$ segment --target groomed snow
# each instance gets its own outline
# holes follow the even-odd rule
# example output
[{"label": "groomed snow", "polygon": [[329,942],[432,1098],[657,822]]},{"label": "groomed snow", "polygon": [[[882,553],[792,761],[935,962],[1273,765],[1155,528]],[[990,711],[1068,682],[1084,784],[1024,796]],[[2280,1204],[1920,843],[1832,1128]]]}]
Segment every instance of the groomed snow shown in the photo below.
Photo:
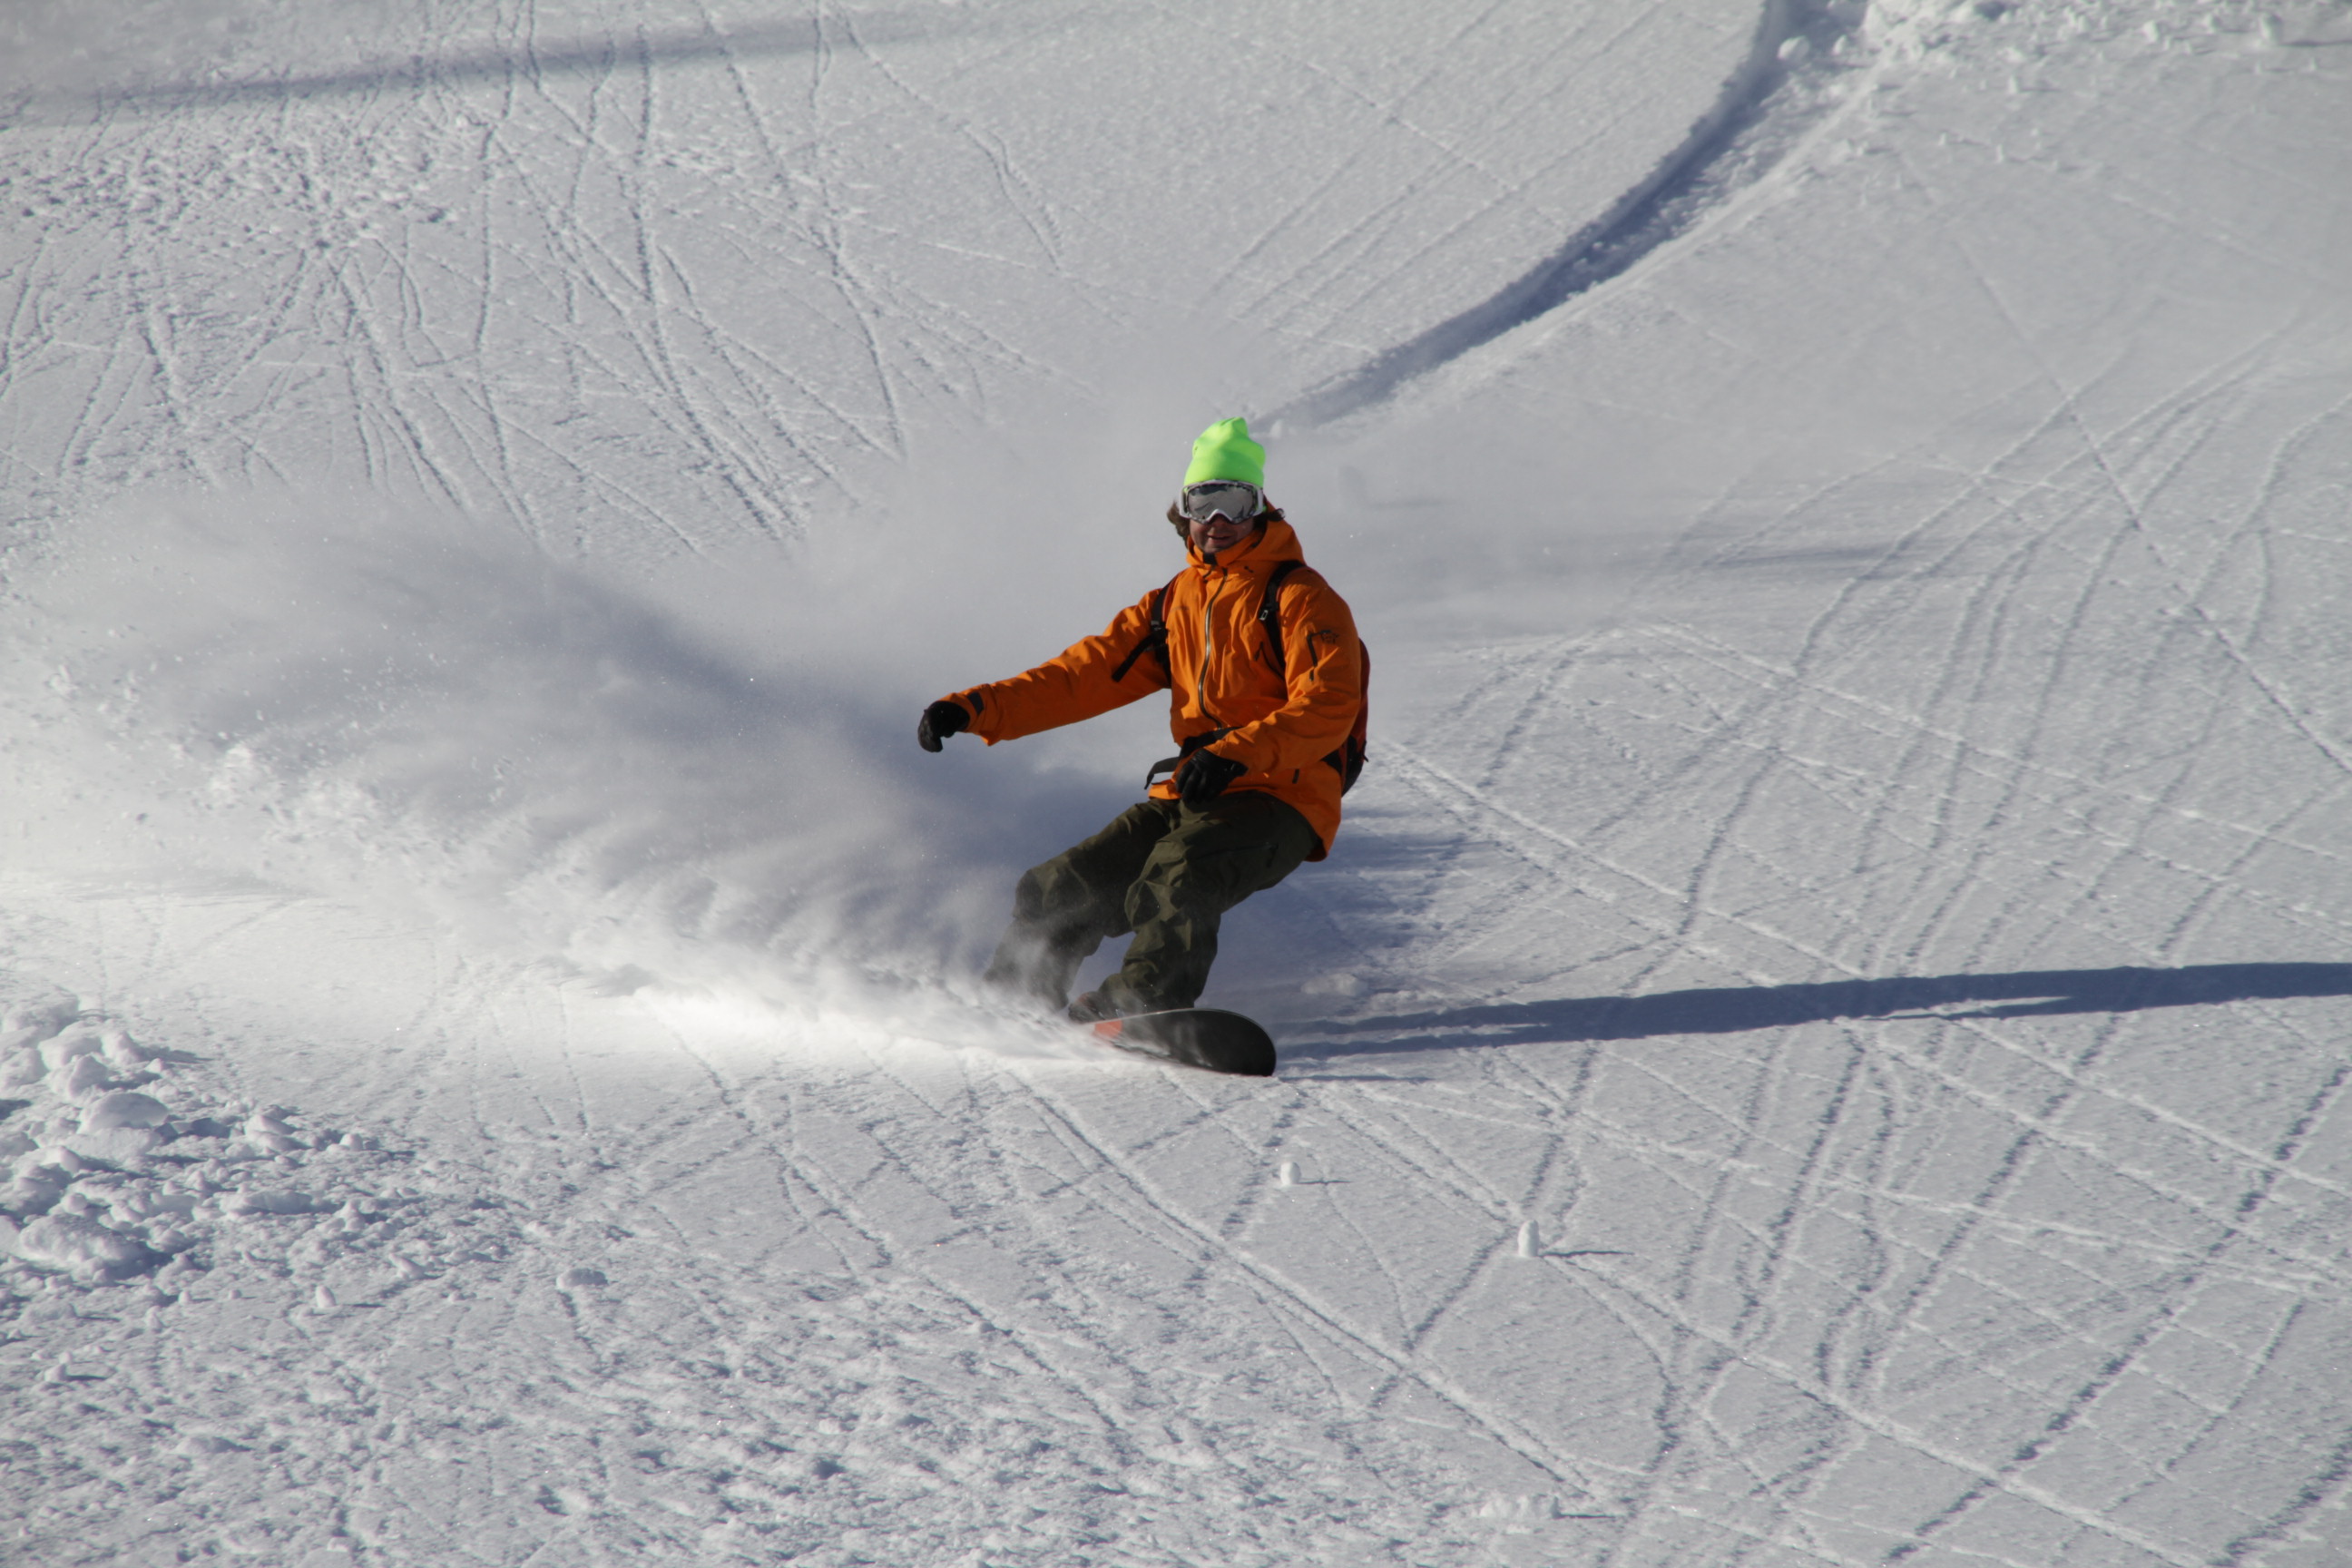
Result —
[{"label": "groomed snow", "polygon": [[[0,147],[0,488],[11,519],[0,679],[0,1144],[5,1540],[26,1562],[1075,1563],[2332,1564],[2352,1555],[2352,1159],[2345,809],[2351,763],[2352,8],[2094,0],[1997,5],[1146,8],[973,2],[876,13],[591,7],[51,6],[14,18]],[[1332,857],[1235,914],[1212,997],[1272,1022],[1284,1060],[1270,1084],[1120,1061],[967,1000],[1013,873],[1116,810],[1160,745],[1149,713],[1011,748],[914,750],[922,701],[1059,647],[1172,569],[1158,511],[1198,426],[1281,409],[1273,486],[1376,650],[1374,759]],[[1444,345],[1370,404],[1362,371]],[[1602,278],[1558,302],[1529,279]]]}]

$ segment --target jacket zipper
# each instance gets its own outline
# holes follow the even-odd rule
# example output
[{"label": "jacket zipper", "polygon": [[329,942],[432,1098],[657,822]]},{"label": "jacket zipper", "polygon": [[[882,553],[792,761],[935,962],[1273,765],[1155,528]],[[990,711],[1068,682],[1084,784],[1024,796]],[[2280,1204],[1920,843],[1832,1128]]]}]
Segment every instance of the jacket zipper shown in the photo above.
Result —
[{"label": "jacket zipper", "polygon": [[1219,566],[1219,581],[1212,592],[1203,611],[1203,647],[1195,686],[1201,700],[1202,714],[1214,724],[1220,722],[1207,704],[1207,679],[1213,645],[1213,616],[1215,605],[1229,574],[1228,569]]}]

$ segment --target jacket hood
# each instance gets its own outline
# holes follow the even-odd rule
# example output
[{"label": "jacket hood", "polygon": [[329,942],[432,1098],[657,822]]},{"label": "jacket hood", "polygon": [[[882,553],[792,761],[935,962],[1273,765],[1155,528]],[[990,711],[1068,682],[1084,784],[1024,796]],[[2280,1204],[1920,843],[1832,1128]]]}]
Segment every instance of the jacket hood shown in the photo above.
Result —
[{"label": "jacket hood", "polygon": [[1223,552],[1213,562],[1187,541],[1187,556],[1193,567],[1204,569],[1229,568],[1247,563],[1264,563],[1291,559],[1304,560],[1303,551],[1292,527],[1278,511],[1268,517],[1264,528],[1248,540]]}]

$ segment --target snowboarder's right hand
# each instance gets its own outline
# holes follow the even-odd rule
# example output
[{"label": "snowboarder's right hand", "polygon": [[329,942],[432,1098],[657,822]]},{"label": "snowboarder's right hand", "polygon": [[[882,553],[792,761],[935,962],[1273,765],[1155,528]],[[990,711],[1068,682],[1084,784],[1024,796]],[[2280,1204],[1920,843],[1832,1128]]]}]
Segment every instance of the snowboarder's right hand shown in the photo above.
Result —
[{"label": "snowboarder's right hand", "polygon": [[918,730],[919,743],[927,752],[940,752],[945,737],[969,730],[971,716],[962,705],[951,700],[942,699],[929,705],[923,712]]}]

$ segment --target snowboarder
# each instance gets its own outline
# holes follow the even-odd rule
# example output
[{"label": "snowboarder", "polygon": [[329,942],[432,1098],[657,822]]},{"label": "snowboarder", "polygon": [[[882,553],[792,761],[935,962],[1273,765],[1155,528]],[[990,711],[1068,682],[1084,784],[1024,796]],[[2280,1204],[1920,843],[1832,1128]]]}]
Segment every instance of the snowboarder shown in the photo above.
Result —
[{"label": "snowboarder", "polygon": [[[1087,840],[1027,871],[1016,885],[1013,916],[984,975],[989,983],[1087,1023],[1192,1006],[1206,984],[1223,913],[1250,895],[1281,882],[1301,861],[1324,859],[1340,820],[1340,795],[1360,763],[1365,660],[1348,604],[1304,563],[1293,528],[1263,494],[1265,452],[1241,418],[1226,418],[1201,434],[1168,520],[1185,542],[1190,563],[1170,582],[1120,612],[1103,633],[1022,674],[961,690],[928,705],[919,724],[919,744],[938,752],[945,737],[968,731],[992,744],[1090,718],[1166,689],[1178,753],[1147,775],[1147,797]],[[1106,937],[1133,932],[1121,968],[1097,990],[1068,999],[1077,968]]]}]

